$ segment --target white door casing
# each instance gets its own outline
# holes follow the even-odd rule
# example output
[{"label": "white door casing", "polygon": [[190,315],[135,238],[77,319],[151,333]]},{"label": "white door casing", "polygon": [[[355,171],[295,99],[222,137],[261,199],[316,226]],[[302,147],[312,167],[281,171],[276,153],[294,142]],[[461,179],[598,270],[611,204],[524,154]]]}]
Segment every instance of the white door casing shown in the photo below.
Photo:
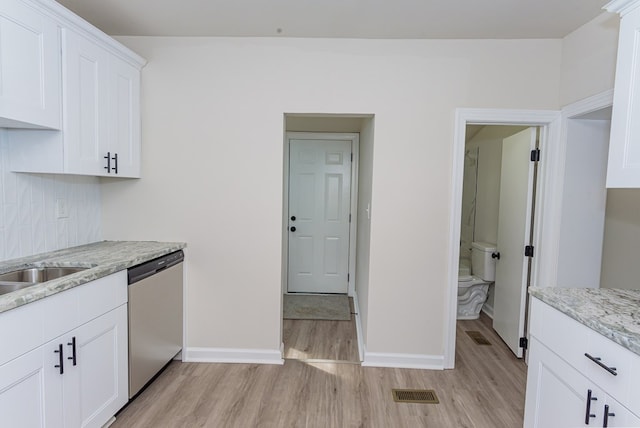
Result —
[{"label": "white door casing", "polygon": [[351,193],[351,164],[352,142],[351,138],[339,139],[324,139],[320,137],[315,139],[289,138],[289,145],[288,268],[288,292],[325,293],[347,293],[348,289]]},{"label": "white door casing", "polygon": [[518,358],[523,357],[523,351],[519,344],[519,339],[524,336],[525,311],[527,287],[528,259],[524,254],[525,245],[529,245],[533,196],[534,163],[530,159],[530,154],[536,145],[536,128],[529,128],[503,140],[500,188],[500,197],[497,247],[500,257],[496,264],[495,293],[493,327]]}]

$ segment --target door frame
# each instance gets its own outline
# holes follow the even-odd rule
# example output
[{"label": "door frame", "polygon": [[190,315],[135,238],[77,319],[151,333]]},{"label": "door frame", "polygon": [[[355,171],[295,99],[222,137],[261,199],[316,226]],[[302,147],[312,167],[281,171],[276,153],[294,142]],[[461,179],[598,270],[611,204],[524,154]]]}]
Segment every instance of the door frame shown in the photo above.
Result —
[{"label": "door frame", "polygon": [[350,208],[351,218],[349,234],[348,277],[348,287],[347,296],[354,296],[355,292],[356,274],[357,213],[358,189],[359,134],[360,133],[337,133],[315,132],[286,132],[284,144],[284,168],[283,181],[284,186],[283,209],[283,225],[282,290],[283,294],[288,294],[288,248],[289,236],[288,227],[289,197],[289,182],[290,162],[289,164],[290,142],[291,139],[306,139],[315,140],[319,139],[330,140],[350,140],[353,157],[351,168],[351,193]]},{"label": "door frame", "polygon": [[540,149],[541,157],[539,165],[536,198],[536,213],[534,221],[534,241],[536,248],[536,255],[532,261],[531,283],[553,285],[558,266],[553,262],[558,251],[557,232],[560,226],[561,190],[556,187],[556,183],[561,183],[563,170],[561,163],[561,146],[558,142],[560,138],[560,111],[545,110],[478,109],[460,108],[456,109],[452,161],[452,183],[450,204],[448,293],[444,294],[448,317],[444,324],[444,368],[453,369],[455,364],[456,327],[460,231],[466,126],[471,124],[484,125],[516,125],[541,127]]}]

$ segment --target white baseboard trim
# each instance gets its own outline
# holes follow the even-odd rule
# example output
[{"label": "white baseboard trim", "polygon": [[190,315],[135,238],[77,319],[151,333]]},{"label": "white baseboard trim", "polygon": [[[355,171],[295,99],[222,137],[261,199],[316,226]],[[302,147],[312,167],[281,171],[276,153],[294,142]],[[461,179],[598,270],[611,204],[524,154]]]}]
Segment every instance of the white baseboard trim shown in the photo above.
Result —
[{"label": "white baseboard trim", "polygon": [[362,325],[361,321],[359,305],[357,294],[354,290],[352,297],[354,304],[355,320],[357,340],[358,350],[359,356],[359,360],[362,361],[364,360],[364,346]]},{"label": "white baseboard trim", "polygon": [[361,366],[368,367],[378,367],[401,368],[417,369],[440,370],[444,369],[444,355],[401,354],[395,353],[375,353],[365,351],[364,360]]},{"label": "white baseboard trim", "polygon": [[493,319],[493,317],[494,311],[492,306],[488,305],[485,303],[482,308],[482,312],[483,312],[492,319]]},{"label": "white baseboard trim", "polygon": [[188,362],[228,363],[272,364],[276,364],[281,365],[285,363],[282,357],[282,352],[278,349],[273,350],[269,349],[217,348],[189,347],[183,354],[183,361]]}]

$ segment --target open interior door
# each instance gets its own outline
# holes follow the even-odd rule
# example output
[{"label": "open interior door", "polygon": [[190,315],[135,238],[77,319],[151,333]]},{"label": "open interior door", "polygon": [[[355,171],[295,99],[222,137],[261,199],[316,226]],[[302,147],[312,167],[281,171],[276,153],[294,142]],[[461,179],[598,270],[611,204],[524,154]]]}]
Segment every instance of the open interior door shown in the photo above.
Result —
[{"label": "open interior door", "polygon": [[520,346],[520,338],[524,337],[526,300],[529,258],[525,254],[525,246],[530,244],[534,190],[534,164],[531,160],[531,151],[536,148],[537,128],[531,127],[503,140],[498,231],[497,238],[497,248],[500,255],[496,268],[493,328],[519,359],[523,357],[523,350]]}]

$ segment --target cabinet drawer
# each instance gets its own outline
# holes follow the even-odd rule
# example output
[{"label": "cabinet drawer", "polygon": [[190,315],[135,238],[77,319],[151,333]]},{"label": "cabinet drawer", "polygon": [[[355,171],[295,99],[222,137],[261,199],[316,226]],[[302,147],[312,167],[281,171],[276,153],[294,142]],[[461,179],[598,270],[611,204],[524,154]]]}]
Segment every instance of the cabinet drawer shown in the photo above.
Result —
[{"label": "cabinet drawer", "polygon": [[[592,358],[599,358],[599,363],[606,367],[615,368],[616,376],[608,372],[605,368],[600,366],[586,356],[583,357],[587,364],[584,368],[584,374],[603,389],[610,395],[627,407],[630,406],[631,391],[634,382],[633,371],[633,365],[636,355],[614,342],[594,331],[591,331],[586,351]],[[634,378],[636,383],[638,378]]]},{"label": "cabinet drawer", "polygon": [[532,299],[532,308],[531,315],[530,334],[535,337],[572,366],[580,371],[586,366],[587,360],[584,355],[590,332],[590,329],[538,299]]}]

